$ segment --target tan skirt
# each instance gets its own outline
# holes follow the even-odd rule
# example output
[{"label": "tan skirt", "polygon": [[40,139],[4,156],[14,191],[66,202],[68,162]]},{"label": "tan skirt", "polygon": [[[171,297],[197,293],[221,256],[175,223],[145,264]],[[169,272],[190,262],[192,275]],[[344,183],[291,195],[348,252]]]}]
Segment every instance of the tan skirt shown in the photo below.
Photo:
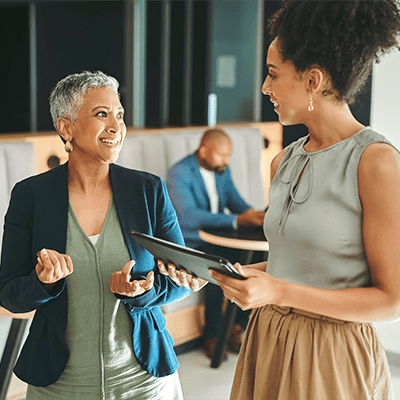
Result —
[{"label": "tan skirt", "polygon": [[270,305],[253,310],[238,359],[230,400],[383,400],[394,399],[388,363],[385,352],[373,325],[369,323],[356,323],[339,320],[287,307]]}]

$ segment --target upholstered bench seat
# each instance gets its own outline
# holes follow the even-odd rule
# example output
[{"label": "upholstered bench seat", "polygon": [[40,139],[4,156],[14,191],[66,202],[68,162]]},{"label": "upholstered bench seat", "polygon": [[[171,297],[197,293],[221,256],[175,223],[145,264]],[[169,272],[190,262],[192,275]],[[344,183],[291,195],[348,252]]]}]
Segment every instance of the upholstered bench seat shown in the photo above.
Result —
[{"label": "upholstered bench seat", "polygon": [[34,146],[33,143],[23,142],[8,142],[0,143],[0,221],[1,225],[0,232],[0,255],[3,231],[4,216],[7,210],[9,202],[11,191],[15,183],[35,173],[36,172]]}]

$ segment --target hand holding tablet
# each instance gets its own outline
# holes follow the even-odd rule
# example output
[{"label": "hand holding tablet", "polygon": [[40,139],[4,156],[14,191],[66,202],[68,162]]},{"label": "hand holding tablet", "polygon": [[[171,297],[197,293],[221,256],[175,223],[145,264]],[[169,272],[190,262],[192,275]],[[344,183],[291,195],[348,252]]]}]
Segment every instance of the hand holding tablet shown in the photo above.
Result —
[{"label": "hand holding tablet", "polygon": [[206,285],[210,282],[194,276],[190,274],[184,269],[177,270],[174,264],[170,264],[169,263],[167,267],[162,260],[157,260],[157,265],[160,273],[164,275],[169,277],[176,285],[181,286],[187,289],[191,289],[194,293],[200,290]]},{"label": "hand holding tablet", "polygon": [[141,233],[131,231],[130,233],[137,242],[152,254],[155,258],[163,261],[166,266],[170,263],[175,265],[177,269],[185,269],[187,273],[194,276],[205,280],[217,285],[218,283],[208,274],[208,270],[212,269],[238,279],[245,279],[227,259],[205,253],[201,251],[181,246],[171,242]]}]

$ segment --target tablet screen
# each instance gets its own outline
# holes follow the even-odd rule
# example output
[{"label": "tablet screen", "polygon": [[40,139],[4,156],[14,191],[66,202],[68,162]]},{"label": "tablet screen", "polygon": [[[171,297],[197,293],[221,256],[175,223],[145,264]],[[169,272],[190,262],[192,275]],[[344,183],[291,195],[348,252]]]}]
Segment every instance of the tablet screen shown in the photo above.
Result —
[{"label": "tablet screen", "polygon": [[188,273],[218,285],[218,283],[206,272],[210,269],[212,269],[238,279],[245,279],[227,259],[206,253],[170,242],[165,240],[134,231],[130,231],[130,233],[136,241],[156,258],[161,260],[166,264],[171,263],[175,265],[177,269],[185,269]]}]

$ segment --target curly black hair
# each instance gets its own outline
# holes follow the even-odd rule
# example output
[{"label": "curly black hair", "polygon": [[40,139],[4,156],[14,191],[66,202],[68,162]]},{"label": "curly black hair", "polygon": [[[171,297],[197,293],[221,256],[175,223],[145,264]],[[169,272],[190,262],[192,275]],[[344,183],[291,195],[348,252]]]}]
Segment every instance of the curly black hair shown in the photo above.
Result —
[{"label": "curly black hair", "polygon": [[400,32],[400,18],[397,0],[357,0],[337,1],[283,0],[282,8],[273,15],[268,22],[271,39],[277,38],[280,55],[284,61],[291,61],[299,74],[316,65],[327,71],[330,76],[330,81],[323,94],[333,96],[340,100],[345,100],[350,104],[367,79],[374,61],[379,62],[380,56],[387,53],[394,47],[400,48],[397,39]]}]

